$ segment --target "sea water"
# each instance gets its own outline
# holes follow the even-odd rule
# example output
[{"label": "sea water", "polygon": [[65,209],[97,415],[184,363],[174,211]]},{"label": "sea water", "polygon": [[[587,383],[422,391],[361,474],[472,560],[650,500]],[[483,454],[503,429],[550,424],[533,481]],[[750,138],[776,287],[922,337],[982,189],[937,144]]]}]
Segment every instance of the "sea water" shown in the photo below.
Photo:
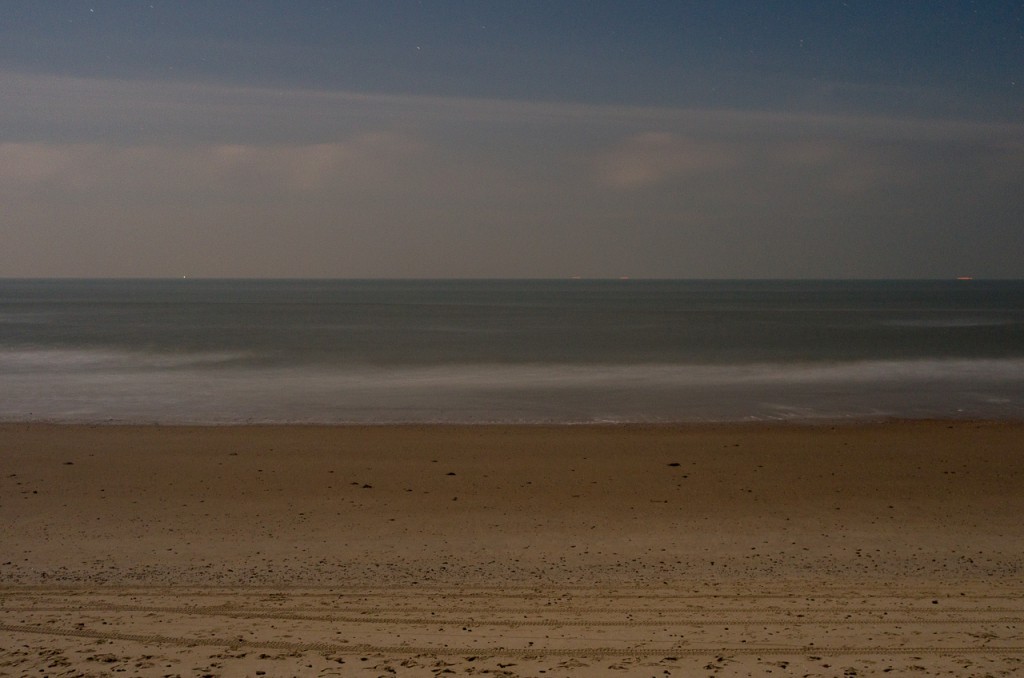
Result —
[{"label": "sea water", "polygon": [[436,422],[471,423],[691,422],[779,420],[807,421],[900,418],[965,418],[1024,419],[1024,281],[624,281],[182,280],[0,280],[0,421],[212,423],[277,422],[362,423]]}]

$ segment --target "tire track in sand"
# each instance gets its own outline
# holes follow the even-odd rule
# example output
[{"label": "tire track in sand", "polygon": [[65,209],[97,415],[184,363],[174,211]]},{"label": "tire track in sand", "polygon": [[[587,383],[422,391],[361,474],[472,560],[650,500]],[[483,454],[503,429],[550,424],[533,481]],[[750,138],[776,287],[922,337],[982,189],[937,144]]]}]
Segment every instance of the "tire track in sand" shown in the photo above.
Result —
[{"label": "tire track in sand", "polygon": [[[812,619],[804,615],[845,614],[907,614],[905,609],[863,608],[855,610],[839,608],[798,610],[797,617],[786,616],[795,611],[764,608],[731,609],[727,611],[709,610],[710,615],[745,613],[776,616],[741,618],[660,618],[647,620],[621,619],[521,619],[464,617],[452,618],[453,614],[471,614],[474,610],[463,608],[435,608],[435,612],[445,615],[424,617],[378,616],[380,608],[366,610],[361,614],[324,614],[293,609],[275,609],[271,610],[217,606],[154,606],[99,604],[86,604],[78,606],[52,607],[0,607],[2,611],[29,613],[111,612],[117,613],[131,612],[210,616],[243,619],[313,621],[336,623],[390,625],[444,625],[521,627],[534,626],[566,627],[570,626],[635,628],[673,626],[804,625],[969,624],[973,625],[996,624],[1024,624],[1024,617],[974,618],[932,618],[892,617],[865,619],[838,618]],[[920,610],[919,613],[954,613],[959,614],[996,613],[992,610],[975,610],[958,608],[947,610]],[[488,613],[537,614],[537,608],[488,608]],[[596,613],[594,609],[562,608],[558,612],[569,617]],[[614,611],[619,614],[651,613],[646,607]]]},{"label": "tire track in sand", "polygon": [[[957,606],[945,607],[929,596],[897,596],[888,591],[863,589],[847,596],[788,596],[781,605],[778,597],[721,593],[703,596],[701,606],[679,607],[677,597],[621,596],[610,603],[595,586],[585,596],[543,595],[535,589],[517,599],[513,591],[494,589],[491,596],[450,587],[403,589],[332,589],[328,601],[322,591],[254,588],[91,587],[0,588],[0,632],[186,647],[259,648],[296,652],[502,657],[647,657],[731,655],[1018,655],[1024,653],[1024,598],[1011,591],[999,596],[956,597]],[[628,638],[614,629],[639,630]],[[539,630],[514,636],[516,628]],[[342,632],[352,640],[333,637]]]},{"label": "tire track in sand", "polygon": [[252,641],[224,638],[187,638],[154,634],[139,634],[42,627],[26,625],[0,624],[0,631],[133,642],[188,647],[202,646],[231,648],[250,647],[302,652],[306,651],[359,653],[372,654],[494,657],[499,656],[522,657],[556,656],[581,658],[623,656],[649,657],[722,655],[779,655],[802,654],[829,655],[912,655],[931,654],[954,655],[983,653],[988,654],[1024,654],[1024,646],[989,647],[984,646],[948,647],[831,646],[757,647],[724,647],[616,648],[606,647],[526,649],[512,648],[449,647],[398,645],[346,644],[318,642],[266,641]]}]

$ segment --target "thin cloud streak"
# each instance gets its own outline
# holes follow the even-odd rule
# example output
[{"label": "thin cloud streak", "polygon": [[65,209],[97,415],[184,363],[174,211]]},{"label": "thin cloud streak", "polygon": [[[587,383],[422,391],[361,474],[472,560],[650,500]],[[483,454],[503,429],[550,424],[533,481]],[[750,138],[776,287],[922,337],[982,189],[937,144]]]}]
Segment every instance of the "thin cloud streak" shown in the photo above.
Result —
[{"label": "thin cloud streak", "polygon": [[571,124],[599,128],[609,126],[686,126],[700,134],[723,132],[760,134],[768,129],[779,135],[793,134],[866,135],[876,139],[965,140],[973,141],[1011,139],[1024,143],[1024,127],[1014,123],[948,119],[897,118],[884,116],[823,114],[798,111],[674,108],[384,94],[298,89],[265,88],[156,81],[116,80],[28,74],[0,71],[0,92],[4,93],[5,105],[0,114],[7,140],[41,140],[94,141],[98,138],[114,143],[160,141],[187,143],[253,141],[323,141],[360,125],[415,125],[476,123],[488,125]]}]

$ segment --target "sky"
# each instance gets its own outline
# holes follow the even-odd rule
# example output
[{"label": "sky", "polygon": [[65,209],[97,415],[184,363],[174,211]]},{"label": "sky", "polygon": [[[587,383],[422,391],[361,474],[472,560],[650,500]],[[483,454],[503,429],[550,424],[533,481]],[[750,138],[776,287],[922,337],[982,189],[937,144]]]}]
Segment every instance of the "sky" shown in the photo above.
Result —
[{"label": "sky", "polygon": [[7,0],[0,5],[0,277],[615,278],[1024,278],[1024,2],[936,0],[499,1],[475,0],[229,1],[224,2]]}]

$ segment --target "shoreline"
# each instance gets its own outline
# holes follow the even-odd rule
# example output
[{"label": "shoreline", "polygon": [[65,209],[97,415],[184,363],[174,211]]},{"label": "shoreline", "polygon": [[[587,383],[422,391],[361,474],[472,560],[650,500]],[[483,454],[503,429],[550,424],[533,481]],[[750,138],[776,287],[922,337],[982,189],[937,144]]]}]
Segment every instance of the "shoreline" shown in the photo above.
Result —
[{"label": "shoreline", "polygon": [[833,675],[838,667],[968,675],[1020,670],[1024,662],[1024,422],[903,419],[897,422],[808,425],[754,423],[682,425],[261,425],[215,426],[0,424],[0,660],[18,673],[52,673],[55,660],[78,672],[126,671],[132,675],[285,674],[361,675],[368,668],[414,675],[429,669],[519,675],[692,674],[713,665],[726,675],[784,669]]},{"label": "shoreline", "polygon": [[573,421],[557,422],[529,421],[517,422],[495,421],[407,421],[403,422],[323,421],[229,421],[221,422],[102,420],[93,421],[34,419],[0,419],[0,429],[15,427],[43,427],[71,429],[122,428],[155,429],[265,429],[272,428],[295,429],[486,429],[607,429],[659,429],[690,430],[732,428],[796,428],[817,429],[826,427],[849,428],[871,428],[912,425],[970,425],[1024,427],[1024,419],[991,417],[919,417],[899,416],[857,417],[816,417],[810,418],[673,420]]}]

